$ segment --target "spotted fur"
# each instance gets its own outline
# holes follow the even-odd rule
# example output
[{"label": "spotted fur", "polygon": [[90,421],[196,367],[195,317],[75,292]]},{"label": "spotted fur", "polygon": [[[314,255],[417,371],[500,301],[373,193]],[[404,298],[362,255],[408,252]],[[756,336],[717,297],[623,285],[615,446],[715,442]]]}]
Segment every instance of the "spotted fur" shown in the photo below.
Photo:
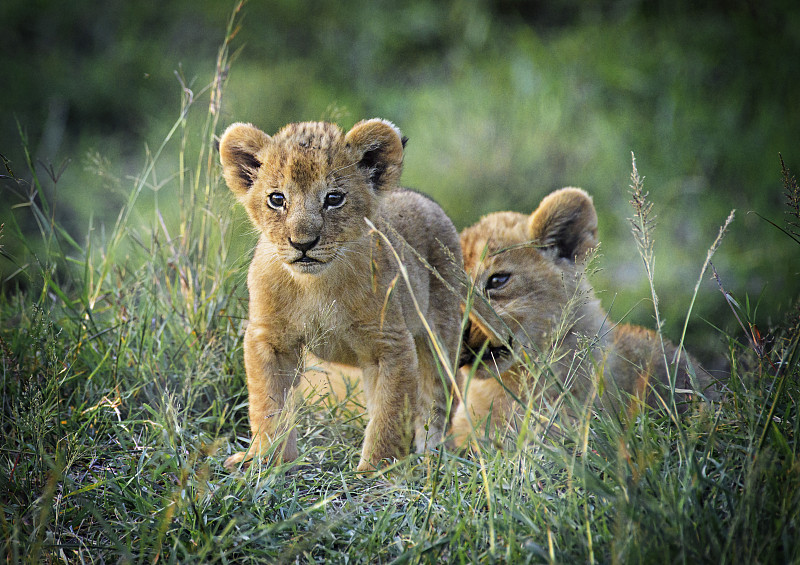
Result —
[{"label": "spotted fur", "polygon": [[[252,441],[249,451],[235,454],[226,461],[228,468],[267,452],[275,443],[284,462],[297,458],[296,430],[289,420],[291,394],[303,371],[303,351],[309,350],[321,359],[360,367],[369,416],[358,471],[376,469],[383,461],[405,455],[412,435],[419,451],[443,441],[446,392],[438,375],[421,314],[439,336],[446,352],[456,354],[460,316],[459,301],[419,258],[435,268],[447,283],[457,286],[461,253],[457,232],[443,211],[431,200],[399,187],[404,141],[397,127],[383,119],[360,122],[345,134],[334,124],[313,122],[288,125],[271,137],[249,124],[232,124],[221,138],[220,151],[224,177],[261,235],[248,273],[249,319],[244,344]],[[392,249],[400,255],[410,282],[410,291],[402,277]],[[389,239],[389,244],[370,228],[369,222]]]}]

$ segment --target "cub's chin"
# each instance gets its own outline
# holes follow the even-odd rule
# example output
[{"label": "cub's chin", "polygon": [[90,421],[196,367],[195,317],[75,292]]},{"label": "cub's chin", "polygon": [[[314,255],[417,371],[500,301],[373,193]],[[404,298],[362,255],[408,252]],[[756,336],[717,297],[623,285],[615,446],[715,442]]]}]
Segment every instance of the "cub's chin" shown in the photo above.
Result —
[{"label": "cub's chin", "polygon": [[325,270],[330,266],[330,262],[324,262],[307,257],[300,258],[302,259],[291,262],[286,265],[289,270],[292,274],[311,275],[319,274]]}]

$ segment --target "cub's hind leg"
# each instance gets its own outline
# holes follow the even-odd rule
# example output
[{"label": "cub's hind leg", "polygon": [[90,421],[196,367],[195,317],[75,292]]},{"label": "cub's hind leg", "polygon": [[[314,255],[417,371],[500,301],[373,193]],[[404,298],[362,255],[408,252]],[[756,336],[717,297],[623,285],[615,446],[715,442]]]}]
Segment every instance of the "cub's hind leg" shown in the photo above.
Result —
[{"label": "cub's hind leg", "polygon": [[[444,441],[447,424],[448,395],[454,395],[451,412],[456,409],[459,374],[456,356],[461,335],[461,298],[458,293],[463,290],[460,278],[462,270],[460,244],[455,236],[442,242],[437,240],[431,248],[431,263],[439,266],[438,276],[431,274],[429,307],[427,315],[428,325],[438,338],[438,352],[432,352],[430,338],[425,334],[417,337],[417,350],[420,364],[419,399],[420,407],[416,424],[416,449],[421,452]],[[440,223],[450,222],[443,214]]]},{"label": "cub's hind leg", "polygon": [[447,391],[450,387],[446,372],[436,360],[431,350],[431,346],[427,337],[417,337],[416,342],[416,347],[418,363],[417,398],[417,408],[415,416],[415,443],[416,451],[420,453],[438,445],[442,443],[445,436],[447,401]]}]

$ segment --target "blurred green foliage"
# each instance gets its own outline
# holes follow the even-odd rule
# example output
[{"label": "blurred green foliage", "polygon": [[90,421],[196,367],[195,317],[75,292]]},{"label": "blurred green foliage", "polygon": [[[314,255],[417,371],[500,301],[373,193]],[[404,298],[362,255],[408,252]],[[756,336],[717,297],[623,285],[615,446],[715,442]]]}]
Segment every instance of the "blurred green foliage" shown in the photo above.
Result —
[{"label": "blurred green foliage", "polygon": [[[570,0],[553,3],[500,0],[303,2],[254,0],[244,6],[245,15],[233,47],[240,50],[230,69],[221,122],[252,121],[270,133],[290,121],[330,119],[347,128],[360,118],[379,116],[395,121],[409,138],[404,183],[436,197],[460,229],[487,212],[503,209],[531,212],[546,193],[564,185],[581,186],[593,194],[600,217],[603,270],[593,279],[613,317],[653,326],[646,279],[630,233],[629,178],[633,151],[658,217],[656,232],[656,285],[668,336],[677,337],[706,251],[732,208],[738,215],[714,262],[729,291],[760,306],[751,317],[765,327],[799,295],[797,246],[750,210],[783,224],[784,209],[778,152],[792,171],[800,171],[800,10],[792,1],[624,2]],[[152,146],[159,146],[181,110],[181,95],[202,96],[214,70],[214,59],[232,5],[211,0],[160,3],[12,0],[0,3],[0,67],[4,85],[0,92],[0,150],[17,176],[26,175],[24,145],[49,189],[60,221],[79,242],[87,237],[89,220],[97,230],[114,221],[130,185]],[[722,339],[702,319],[725,329],[735,323],[714,282],[705,281],[686,343],[709,362]],[[11,222],[12,213],[23,234],[34,229],[25,209],[26,187],[0,179],[0,221]],[[25,284],[24,277],[10,275],[30,261],[7,226],[1,243],[17,264],[0,258],[0,275],[6,289]],[[158,197],[161,209],[175,201],[174,169],[153,175],[149,203]]]}]

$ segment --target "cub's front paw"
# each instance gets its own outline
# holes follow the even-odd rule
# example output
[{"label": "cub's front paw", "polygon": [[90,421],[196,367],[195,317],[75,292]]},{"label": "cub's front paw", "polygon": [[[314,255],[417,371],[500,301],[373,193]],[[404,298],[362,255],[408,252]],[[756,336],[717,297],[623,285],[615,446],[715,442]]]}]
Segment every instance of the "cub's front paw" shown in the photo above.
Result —
[{"label": "cub's front paw", "polygon": [[396,463],[397,459],[393,457],[388,457],[380,459],[368,460],[362,458],[356,468],[356,473],[369,477],[380,477]]},{"label": "cub's front paw", "polygon": [[241,467],[245,469],[249,467],[255,458],[263,458],[266,465],[273,465],[292,462],[298,458],[298,453],[295,445],[287,442],[278,447],[278,449],[274,451],[268,447],[265,449],[259,449],[260,446],[253,446],[247,451],[239,452],[228,457],[224,463],[224,467],[231,471],[235,470]]},{"label": "cub's front paw", "polygon": [[240,465],[244,460],[245,462],[244,468],[247,468],[252,461],[252,455],[249,455],[248,452],[238,452],[231,456],[226,459],[224,463],[224,467],[230,471],[236,470]]}]

